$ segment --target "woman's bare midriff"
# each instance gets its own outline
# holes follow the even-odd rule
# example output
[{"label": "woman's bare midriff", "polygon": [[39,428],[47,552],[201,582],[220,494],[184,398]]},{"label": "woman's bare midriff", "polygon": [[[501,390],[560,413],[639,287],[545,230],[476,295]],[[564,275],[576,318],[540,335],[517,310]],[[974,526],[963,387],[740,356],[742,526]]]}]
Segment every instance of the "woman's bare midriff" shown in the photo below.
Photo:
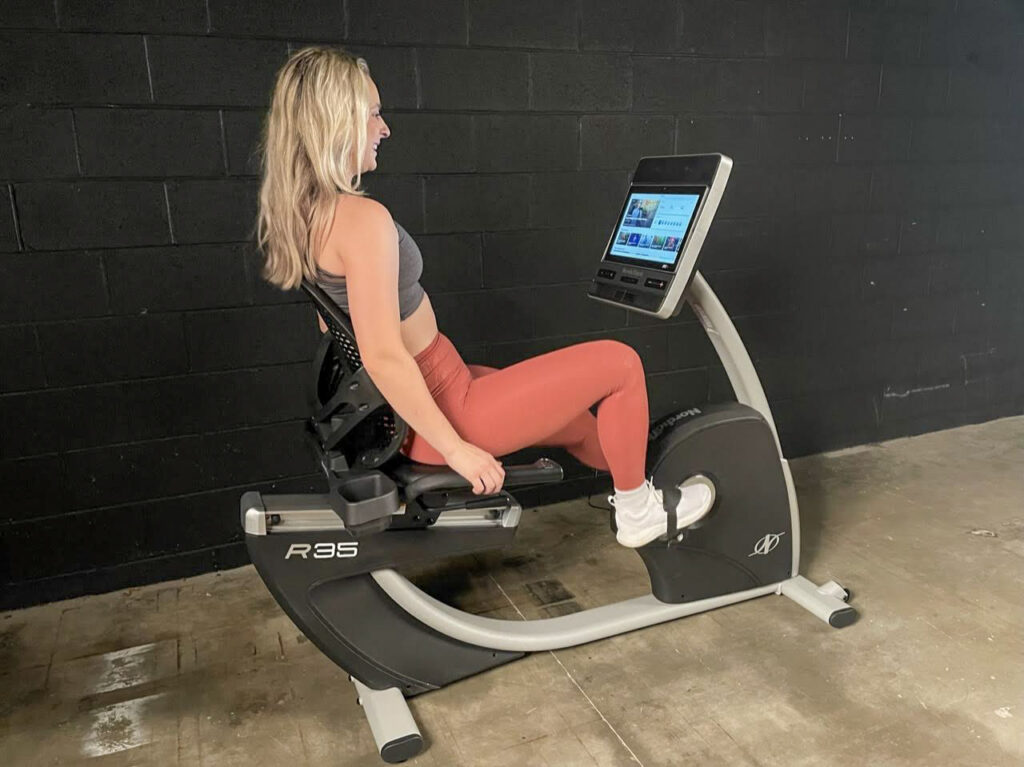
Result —
[{"label": "woman's bare midriff", "polygon": [[[421,303],[413,313],[399,324],[403,343],[410,355],[414,357],[429,346],[438,333],[436,318],[428,294],[424,293]],[[317,314],[321,332],[327,332],[327,328],[322,318]]]},{"label": "woman's bare midriff", "polygon": [[408,318],[401,322],[401,332],[404,344],[409,352],[414,357],[429,346],[437,335],[438,329],[435,315],[428,295],[424,294],[421,304]]}]

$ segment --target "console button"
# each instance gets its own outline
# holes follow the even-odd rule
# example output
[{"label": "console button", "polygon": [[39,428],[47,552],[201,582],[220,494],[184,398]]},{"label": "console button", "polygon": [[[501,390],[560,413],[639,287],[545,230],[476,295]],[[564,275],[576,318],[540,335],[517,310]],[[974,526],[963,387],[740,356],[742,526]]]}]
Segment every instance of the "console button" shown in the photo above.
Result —
[{"label": "console button", "polygon": [[638,283],[638,279],[633,277],[623,276],[620,278],[621,282],[629,284],[634,284],[634,285]]},{"label": "console button", "polygon": [[654,288],[660,290],[664,290],[667,284],[665,280],[658,279],[652,278],[648,278],[644,283],[646,287]]},{"label": "console button", "polygon": [[606,269],[599,269],[597,273],[598,277],[606,279],[613,279],[616,273],[614,270]]}]

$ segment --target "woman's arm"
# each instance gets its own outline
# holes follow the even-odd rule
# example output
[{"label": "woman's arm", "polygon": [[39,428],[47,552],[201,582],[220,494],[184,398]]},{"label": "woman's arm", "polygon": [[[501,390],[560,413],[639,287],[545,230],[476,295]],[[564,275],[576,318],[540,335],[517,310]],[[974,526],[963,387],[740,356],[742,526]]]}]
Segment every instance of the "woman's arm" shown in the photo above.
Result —
[{"label": "woman's arm", "polygon": [[446,459],[462,444],[462,440],[438,407],[429,391],[417,364],[404,345],[401,333],[398,294],[398,240],[396,228],[386,208],[368,198],[348,197],[339,202],[328,244],[343,262],[349,301],[349,312],[362,361],[371,379],[395,411]]}]

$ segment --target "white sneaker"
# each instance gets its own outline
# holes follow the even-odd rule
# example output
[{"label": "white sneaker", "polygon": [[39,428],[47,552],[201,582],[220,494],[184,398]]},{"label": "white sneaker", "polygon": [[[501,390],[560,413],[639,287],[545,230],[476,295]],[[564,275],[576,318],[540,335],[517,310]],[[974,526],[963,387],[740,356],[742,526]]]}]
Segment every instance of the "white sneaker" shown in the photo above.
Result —
[{"label": "white sneaker", "polygon": [[[662,491],[654,487],[651,480],[646,480],[649,492],[646,506],[640,514],[631,513],[627,515],[623,510],[616,508],[615,517],[617,532],[616,538],[621,545],[632,548],[637,548],[667,534],[668,516],[665,510]],[[712,495],[710,489],[701,483],[687,486],[676,486],[681,496],[676,508],[676,529],[680,530],[700,520],[709,512],[712,504]],[[608,496],[609,503],[615,508],[615,494]]]}]

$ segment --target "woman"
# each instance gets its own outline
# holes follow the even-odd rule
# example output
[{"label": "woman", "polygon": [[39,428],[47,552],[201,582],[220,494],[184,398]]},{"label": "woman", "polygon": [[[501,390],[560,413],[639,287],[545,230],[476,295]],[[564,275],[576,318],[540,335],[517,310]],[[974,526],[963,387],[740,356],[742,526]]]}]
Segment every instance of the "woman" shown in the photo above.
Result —
[{"label": "woman", "polygon": [[[362,174],[375,170],[380,143],[391,135],[381,113],[380,96],[365,61],[336,49],[310,46],[293,54],[278,74],[264,131],[258,238],[266,262],[264,277],[282,289],[297,289],[303,277],[316,281],[350,316],[364,366],[384,397],[409,425],[412,433],[402,450],[414,461],[447,465],[472,483],[474,493],[496,493],[505,478],[499,457],[531,445],[562,446],[586,465],[612,473],[618,542],[633,548],[666,534],[667,520],[661,493],[644,476],[649,417],[643,365],[634,349],[611,339],[582,343],[529,359],[502,370],[465,364],[448,338],[439,332],[430,301],[419,283],[423,262],[416,244],[383,205],[366,197],[360,187]],[[676,510],[680,528],[705,515],[711,494],[703,487],[684,487]],[[598,403],[596,418],[588,409]]]}]

